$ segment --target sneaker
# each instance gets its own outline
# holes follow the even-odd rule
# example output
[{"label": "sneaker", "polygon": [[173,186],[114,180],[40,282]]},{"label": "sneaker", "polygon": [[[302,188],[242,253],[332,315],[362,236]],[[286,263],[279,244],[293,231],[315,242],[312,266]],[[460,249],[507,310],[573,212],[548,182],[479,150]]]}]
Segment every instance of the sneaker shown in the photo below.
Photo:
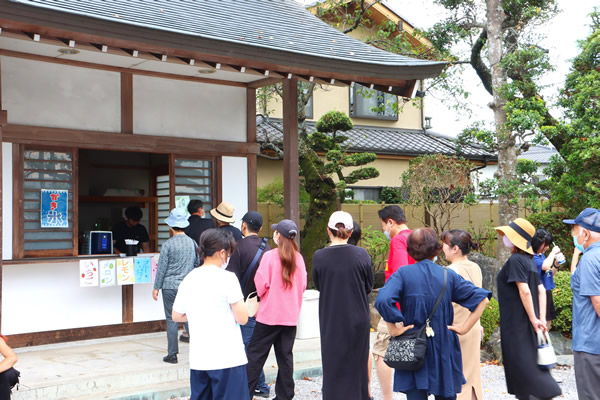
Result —
[{"label": "sneaker", "polygon": [[259,391],[261,390],[255,389],[253,396],[256,397],[268,398],[270,395],[270,393],[264,392]]},{"label": "sneaker", "polygon": [[190,339],[189,336],[184,336],[182,333],[179,338],[180,341],[185,343],[189,343]]},{"label": "sneaker", "polygon": [[178,362],[177,355],[168,355],[164,357],[163,360],[165,362],[173,364],[177,364]]}]

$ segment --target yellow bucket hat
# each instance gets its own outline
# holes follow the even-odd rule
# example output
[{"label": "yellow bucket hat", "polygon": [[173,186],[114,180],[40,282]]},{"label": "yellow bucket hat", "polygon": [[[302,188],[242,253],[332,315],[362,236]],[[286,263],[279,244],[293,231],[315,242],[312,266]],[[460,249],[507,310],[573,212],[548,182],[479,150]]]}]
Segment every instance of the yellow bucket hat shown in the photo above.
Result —
[{"label": "yellow bucket hat", "polygon": [[531,246],[531,241],[536,231],[535,227],[528,221],[522,218],[517,218],[506,226],[501,226],[493,228],[502,236],[507,236],[510,241],[518,248],[532,255],[534,254],[533,250]]}]

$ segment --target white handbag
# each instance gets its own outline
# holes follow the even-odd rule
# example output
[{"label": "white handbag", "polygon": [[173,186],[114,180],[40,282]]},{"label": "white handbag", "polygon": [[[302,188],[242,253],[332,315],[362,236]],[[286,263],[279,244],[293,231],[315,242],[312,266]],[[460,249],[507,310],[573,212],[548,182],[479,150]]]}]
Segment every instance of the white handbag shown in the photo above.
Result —
[{"label": "white handbag", "polygon": [[557,359],[555,354],[554,349],[551,343],[550,338],[547,332],[541,333],[543,332],[537,331],[538,342],[537,359],[537,363],[540,368],[546,369],[550,369],[555,367],[557,363]]},{"label": "white handbag", "polygon": [[256,290],[248,295],[245,301],[249,317],[254,317],[257,313],[259,306],[258,296]]}]

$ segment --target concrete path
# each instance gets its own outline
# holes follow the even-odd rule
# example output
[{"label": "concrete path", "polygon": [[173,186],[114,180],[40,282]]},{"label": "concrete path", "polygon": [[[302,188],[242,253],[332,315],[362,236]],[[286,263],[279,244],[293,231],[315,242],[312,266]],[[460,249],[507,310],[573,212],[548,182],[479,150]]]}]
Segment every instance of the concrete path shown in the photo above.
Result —
[{"label": "concrete path", "polygon": [[[21,383],[19,391],[13,391],[13,400],[93,399],[146,400],[175,398],[189,396],[189,379],[188,344],[180,343],[179,364],[169,364],[162,361],[162,357],[166,355],[167,341],[165,333],[157,333],[59,344],[16,349],[19,360],[15,367],[21,372]],[[294,348],[295,379],[300,379],[304,376],[311,377],[321,375],[320,340],[316,339],[297,339]],[[265,372],[269,382],[275,379],[277,369],[274,356],[272,352],[265,365]]]}]

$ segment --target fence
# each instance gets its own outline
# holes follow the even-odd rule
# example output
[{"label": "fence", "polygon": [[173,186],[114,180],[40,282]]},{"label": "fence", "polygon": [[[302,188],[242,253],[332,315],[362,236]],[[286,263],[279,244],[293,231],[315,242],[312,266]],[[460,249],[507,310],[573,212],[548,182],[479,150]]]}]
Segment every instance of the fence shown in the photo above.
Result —
[{"label": "fence", "polygon": [[[458,213],[458,217],[452,221],[451,228],[477,231],[488,228],[488,226],[497,224],[499,220],[499,208],[497,203],[481,203],[473,205],[465,205],[464,209]],[[349,204],[343,203],[342,210],[350,213],[355,221],[359,223],[362,229],[371,226],[377,230],[380,226],[380,220],[376,212],[386,206],[386,204]],[[271,224],[277,222],[283,218],[283,208],[273,203],[258,203],[258,211],[264,218],[264,228],[261,232],[261,236],[268,237],[272,235],[270,228]],[[399,205],[404,209],[407,219],[407,225],[412,228],[421,226],[425,210],[421,207],[415,207],[407,205]],[[521,207],[519,213],[519,217],[526,217],[530,214]]]}]

